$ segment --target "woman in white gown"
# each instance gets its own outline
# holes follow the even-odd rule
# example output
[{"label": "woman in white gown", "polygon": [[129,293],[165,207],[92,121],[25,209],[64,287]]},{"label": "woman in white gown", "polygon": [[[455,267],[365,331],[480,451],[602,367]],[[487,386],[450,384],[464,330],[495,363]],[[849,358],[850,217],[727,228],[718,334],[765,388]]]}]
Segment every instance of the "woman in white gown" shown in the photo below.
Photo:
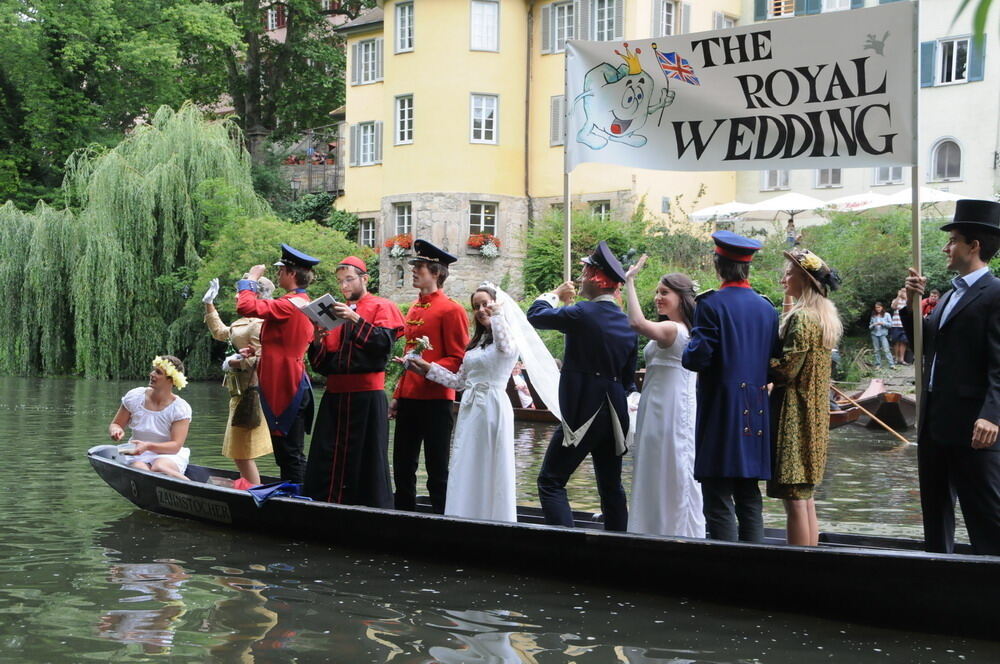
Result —
[{"label": "woman in white gown", "polygon": [[513,410],[506,392],[506,386],[518,357],[518,352],[494,288],[483,284],[472,294],[472,302],[475,330],[461,366],[456,374],[420,358],[407,358],[407,368],[443,385],[464,391],[456,423],[451,458],[445,510],[445,515],[477,519],[513,522],[517,521],[513,433]]},{"label": "woman in white gown", "polygon": [[689,327],[695,304],[694,282],[686,275],[674,273],[663,276],[657,286],[654,302],[661,321],[653,322],[644,317],[635,287],[635,276],[646,264],[645,254],[626,274],[629,322],[634,330],[650,339],[644,350],[646,372],[638,409],[628,530],[644,534],[704,538],[705,527],[700,486],[694,478],[696,403],[696,375],[681,366],[681,357],[689,337]]}]

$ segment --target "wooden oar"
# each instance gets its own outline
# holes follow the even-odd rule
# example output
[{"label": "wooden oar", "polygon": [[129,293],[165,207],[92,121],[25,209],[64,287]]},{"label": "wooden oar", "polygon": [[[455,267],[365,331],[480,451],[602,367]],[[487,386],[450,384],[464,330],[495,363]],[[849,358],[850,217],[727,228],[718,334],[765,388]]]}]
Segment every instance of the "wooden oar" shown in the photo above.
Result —
[{"label": "wooden oar", "polygon": [[906,438],[885,423],[868,410],[862,406],[856,401],[833,385],[831,385],[831,389],[837,394],[859,409],[877,423],[883,427],[897,438],[904,443],[910,444],[911,442]]}]

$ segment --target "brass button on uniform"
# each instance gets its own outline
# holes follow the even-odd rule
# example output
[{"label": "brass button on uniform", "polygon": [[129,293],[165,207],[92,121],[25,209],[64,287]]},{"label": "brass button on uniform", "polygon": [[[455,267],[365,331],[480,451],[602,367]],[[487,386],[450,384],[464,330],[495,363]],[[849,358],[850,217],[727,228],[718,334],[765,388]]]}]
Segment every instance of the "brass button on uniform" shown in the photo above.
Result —
[{"label": "brass button on uniform", "polygon": [[743,432],[749,434],[751,432],[749,427],[745,427]]},{"label": "brass button on uniform", "polygon": [[742,388],[746,388],[747,384],[744,382],[740,384],[741,389]]},{"label": "brass button on uniform", "polygon": [[744,416],[749,415],[749,410],[744,410],[743,413]]},{"label": "brass button on uniform", "polygon": [[758,430],[756,435],[759,437],[763,436],[762,435],[762,430]]},{"label": "brass button on uniform", "polygon": [[762,409],[758,411],[759,416],[764,414],[764,411]]}]

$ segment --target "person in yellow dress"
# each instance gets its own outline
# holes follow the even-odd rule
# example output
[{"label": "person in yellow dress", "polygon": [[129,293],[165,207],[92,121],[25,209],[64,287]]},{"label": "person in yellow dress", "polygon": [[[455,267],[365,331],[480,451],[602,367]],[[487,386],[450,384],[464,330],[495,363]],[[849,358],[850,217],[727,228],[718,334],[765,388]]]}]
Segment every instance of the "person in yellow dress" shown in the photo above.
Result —
[{"label": "person in yellow dress", "polygon": [[826,464],[829,433],[829,395],[831,375],[831,353],[841,337],[843,329],[835,306],[826,296],[840,284],[839,276],[817,255],[806,249],[795,248],[784,254],[788,261],[781,283],[785,294],[779,332],[782,343],[782,356],[771,360],[771,371],[775,386],[771,396],[772,416],[777,416],[777,426],[773,428],[772,479],[767,482],[767,496],[783,500],[787,518],[787,542],[792,545],[813,546],[818,544],[819,531],[814,499],[815,488],[822,480]]},{"label": "person in yellow dress", "polygon": [[[238,352],[226,357],[223,364],[226,385],[230,392],[229,414],[221,453],[234,461],[243,480],[251,484],[260,484],[260,474],[254,459],[272,452],[271,435],[256,392],[257,384],[256,368],[261,349],[260,334],[262,319],[242,317],[227,327],[213,304],[218,292],[218,279],[213,279],[203,299],[205,307],[205,321],[213,337],[217,340],[230,343]],[[259,298],[270,299],[275,285],[265,278],[260,278]],[[242,406],[238,415],[237,406]]]}]

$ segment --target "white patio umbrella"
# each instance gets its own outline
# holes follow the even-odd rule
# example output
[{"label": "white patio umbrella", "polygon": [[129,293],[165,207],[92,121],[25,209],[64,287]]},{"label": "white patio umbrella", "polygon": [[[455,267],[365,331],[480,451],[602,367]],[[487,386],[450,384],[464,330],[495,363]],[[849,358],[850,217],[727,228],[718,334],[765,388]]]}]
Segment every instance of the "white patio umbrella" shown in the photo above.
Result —
[{"label": "white patio umbrella", "polygon": [[[930,187],[922,186],[919,193],[921,203],[929,203],[952,202],[968,197],[936,189]],[[912,200],[912,194],[911,189],[907,188],[886,197],[885,205],[910,205]]]},{"label": "white patio umbrella", "polygon": [[857,212],[883,206],[888,204],[886,195],[873,192],[843,196],[826,201],[824,207],[843,212]]},{"label": "white patio umbrella", "polygon": [[784,212],[789,215],[792,222],[796,214],[821,208],[826,204],[823,200],[794,192],[790,192],[761,201],[753,205],[749,211],[754,212]]},{"label": "white patio umbrella", "polygon": [[733,200],[732,202],[711,206],[694,211],[690,213],[689,217],[694,220],[709,220],[719,217],[727,217],[740,214],[751,208],[752,204],[742,203]]}]

